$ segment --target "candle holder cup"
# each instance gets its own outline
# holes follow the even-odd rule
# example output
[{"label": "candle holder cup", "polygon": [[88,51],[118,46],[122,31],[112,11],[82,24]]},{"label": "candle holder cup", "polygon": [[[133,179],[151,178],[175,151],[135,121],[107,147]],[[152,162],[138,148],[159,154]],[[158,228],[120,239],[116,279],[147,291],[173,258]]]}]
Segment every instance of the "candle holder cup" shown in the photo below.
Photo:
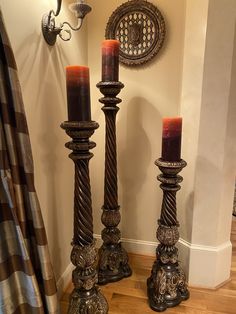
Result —
[{"label": "candle holder cup", "polygon": [[72,243],[73,248],[71,254],[71,261],[76,268],[73,270],[72,279],[74,285],[74,289],[70,297],[68,314],[82,314],[86,313],[97,314],[97,313],[104,314],[108,313],[108,305],[106,299],[101,293],[96,285],[98,278],[96,267],[97,259],[97,253],[95,247],[95,241],[93,237],[93,221],[92,210],[91,193],[89,173],[89,161],[94,155],[88,151],[97,145],[93,142],[89,141],[90,137],[98,127],[97,123],[93,121],[66,121],[60,125],[73,140],[64,145],[73,152],[68,156],[74,161],[75,167],[75,179],[74,202],[74,235]]},{"label": "candle holder cup", "polygon": [[178,250],[175,245],[179,239],[179,232],[178,230],[179,224],[177,220],[176,197],[176,193],[181,188],[179,184],[183,179],[178,173],[188,164],[183,160],[175,162],[170,162],[159,159],[154,163],[158,166],[162,173],[157,178],[161,183],[160,187],[163,191],[163,199],[161,211],[161,216],[158,221],[157,238],[160,243],[157,248],[156,253],[156,260],[153,265],[151,275],[147,281],[147,287],[149,303],[150,307],[155,311],[161,312],[165,310],[169,307],[173,307],[181,303],[181,301],[189,299],[189,292],[187,286],[185,275],[178,262]]},{"label": "candle holder cup", "polygon": [[121,219],[120,210],[118,203],[117,172],[116,132],[116,115],[119,109],[116,105],[122,101],[116,97],[124,86],[121,82],[99,82],[97,85],[104,97],[98,100],[105,105],[102,108],[105,115],[106,127],[105,154],[105,169],[104,192],[104,204],[102,208],[103,212],[101,218],[102,222],[105,227],[102,232],[102,237],[103,243],[99,251],[98,276],[98,283],[101,284],[117,281],[125,277],[131,276],[132,272],[128,262],[128,255],[120,241],[121,237],[121,233],[118,227]]}]

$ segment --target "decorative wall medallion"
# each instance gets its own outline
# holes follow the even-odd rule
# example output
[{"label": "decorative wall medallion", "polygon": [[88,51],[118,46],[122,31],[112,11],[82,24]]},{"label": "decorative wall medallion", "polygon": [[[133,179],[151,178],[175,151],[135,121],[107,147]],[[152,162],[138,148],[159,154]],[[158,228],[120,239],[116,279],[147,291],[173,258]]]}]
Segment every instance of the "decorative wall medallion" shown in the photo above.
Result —
[{"label": "decorative wall medallion", "polygon": [[108,21],[105,33],[106,39],[115,39],[119,40],[121,44],[120,49],[120,62],[129,66],[136,66],[147,62],[153,58],[160,50],[163,44],[165,36],[165,24],[164,19],[158,8],[148,1],[140,0],[131,0],[121,5],[113,12]]}]

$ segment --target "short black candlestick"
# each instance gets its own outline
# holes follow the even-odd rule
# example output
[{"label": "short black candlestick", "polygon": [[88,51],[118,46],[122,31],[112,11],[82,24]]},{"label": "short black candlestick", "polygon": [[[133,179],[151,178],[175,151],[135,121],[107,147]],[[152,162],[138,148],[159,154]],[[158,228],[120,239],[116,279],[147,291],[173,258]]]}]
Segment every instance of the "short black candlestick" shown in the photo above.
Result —
[{"label": "short black candlestick", "polygon": [[104,204],[102,208],[103,211],[101,220],[105,227],[102,232],[102,236],[103,244],[99,250],[98,279],[98,284],[104,284],[122,279],[122,278],[130,276],[132,273],[128,263],[128,255],[120,242],[121,234],[120,230],[118,228],[121,218],[118,202],[117,173],[117,162],[116,139],[116,115],[119,109],[116,105],[122,101],[116,97],[124,86],[121,82],[101,82],[96,85],[104,96],[99,101],[105,105],[102,108],[105,115],[106,125],[105,156],[105,169],[104,192]]},{"label": "short black candlestick", "polygon": [[157,177],[161,184],[160,186],[163,191],[163,199],[161,211],[161,216],[158,222],[159,226],[157,230],[157,238],[160,243],[157,248],[156,253],[156,260],[153,266],[150,278],[148,278],[147,285],[149,304],[152,309],[159,312],[165,310],[169,307],[174,307],[183,301],[189,299],[189,292],[187,288],[186,277],[178,262],[178,250],[175,246],[179,239],[179,234],[178,230],[179,224],[177,220],[176,198],[176,194],[180,187],[179,183],[182,182],[182,177],[178,173],[188,164],[183,160],[173,162],[163,161],[163,159],[159,159],[154,163],[158,166],[162,173]]},{"label": "short black candlestick", "polygon": [[93,237],[93,223],[92,208],[91,193],[89,171],[89,161],[94,155],[88,151],[97,145],[93,142],[89,141],[90,137],[98,127],[98,123],[91,121],[66,121],[60,125],[73,140],[69,142],[65,146],[73,152],[68,156],[74,161],[75,167],[75,179],[74,202],[74,235],[72,244],[73,248],[71,254],[71,260],[75,268],[72,275],[72,280],[74,285],[74,289],[70,297],[68,314],[83,314],[87,313],[92,314],[104,314],[108,313],[108,306],[105,298],[98,289],[96,285],[98,278],[96,267],[97,258],[97,254]]}]

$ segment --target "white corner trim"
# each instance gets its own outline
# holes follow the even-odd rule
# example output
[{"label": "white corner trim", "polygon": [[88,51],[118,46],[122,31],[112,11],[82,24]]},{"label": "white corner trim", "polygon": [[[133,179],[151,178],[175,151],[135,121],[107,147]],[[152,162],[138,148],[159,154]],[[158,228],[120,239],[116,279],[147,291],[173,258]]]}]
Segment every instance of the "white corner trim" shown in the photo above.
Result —
[{"label": "white corner trim", "polygon": [[[208,246],[193,244],[181,238],[178,243],[179,255],[179,259],[189,280],[189,285],[192,286],[207,288],[215,288],[230,278],[230,274],[232,251],[232,245],[230,241],[228,241],[218,246]],[[157,246],[158,242],[145,241],[125,238],[121,238],[122,243],[127,252],[142,255],[148,255],[155,256]],[[73,264],[69,262],[69,264],[64,272],[57,282],[58,296],[60,299],[71,281],[71,275],[74,268]],[[101,236],[102,235],[94,234],[94,237],[97,241],[96,246],[100,247],[102,243]]]},{"label": "white corner trim", "polygon": [[66,290],[66,289],[71,281],[72,272],[75,267],[74,267],[72,263],[69,263],[69,264],[64,272],[58,280],[57,282],[58,298],[60,300],[63,294]]},{"label": "white corner trim", "polygon": [[145,255],[150,255],[155,256],[156,250],[158,243],[156,242],[147,241],[124,238],[121,238],[122,244],[123,242],[124,247],[127,251],[127,252],[136,254]]},{"label": "white corner trim", "polygon": [[[155,242],[140,240],[124,238],[121,238],[121,241],[124,247],[127,251],[128,253],[132,253],[142,255],[148,255],[155,256],[156,248],[158,244],[159,243]],[[94,238],[97,239],[97,247],[100,247],[101,243],[102,245],[101,235],[95,234],[94,233]]]},{"label": "white corner trim", "polygon": [[191,286],[214,289],[230,278],[230,274],[232,254],[232,245],[230,241],[226,241],[226,242],[217,246],[208,246],[190,243],[180,238],[178,245],[180,259],[182,263],[186,273],[188,276],[189,285]]},{"label": "white corner trim", "polygon": [[230,241],[228,241],[218,246],[207,246],[203,245],[193,244],[181,238],[179,239],[179,243],[180,245],[184,245],[186,246],[190,249],[195,250],[210,251],[214,252],[218,252],[225,249],[229,247],[232,247],[232,245]]}]

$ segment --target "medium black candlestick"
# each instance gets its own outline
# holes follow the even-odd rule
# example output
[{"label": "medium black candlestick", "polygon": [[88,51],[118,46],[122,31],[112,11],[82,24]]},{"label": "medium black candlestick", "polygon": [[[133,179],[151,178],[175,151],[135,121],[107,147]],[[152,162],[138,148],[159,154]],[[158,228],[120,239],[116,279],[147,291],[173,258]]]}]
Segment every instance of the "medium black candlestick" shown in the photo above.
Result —
[{"label": "medium black candlestick", "polygon": [[177,220],[176,197],[176,193],[180,188],[179,184],[183,178],[178,173],[187,165],[185,161],[181,160],[176,162],[169,162],[158,159],[155,163],[159,168],[163,174],[160,174],[157,178],[161,183],[160,187],[163,191],[163,199],[161,211],[161,216],[158,222],[159,226],[157,230],[157,238],[160,243],[157,248],[156,253],[156,260],[153,266],[150,278],[148,278],[147,283],[148,295],[150,307],[155,311],[163,311],[170,307],[174,307],[183,301],[189,299],[189,293],[184,272],[179,265],[178,258],[178,250],[175,246],[179,239],[179,234],[178,230],[179,224]]},{"label": "medium black candlestick", "polygon": [[122,279],[122,278],[130,276],[132,273],[128,263],[128,255],[120,243],[121,233],[118,227],[121,217],[118,202],[117,173],[117,163],[116,140],[116,115],[119,109],[116,105],[122,101],[116,97],[124,86],[121,82],[101,82],[96,85],[104,96],[99,101],[105,105],[102,108],[105,115],[106,125],[105,156],[105,170],[104,193],[104,204],[102,208],[103,211],[101,220],[105,227],[102,232],[103,244],[99,250],[98,279],[98,284],[104,284]]},{"label": "medium black candlestick", "polygon": [[94,314],[106,314],[108,311],[108,306],[105,298],[98,289],[96,285],[98,278],[96,267],[97,258],[97,254],[93,237],[93,224],[92,207],[90,183],[89,170],[89,161],[94,155],[88,151],[97,145],[93,142],[89,141],[90,137],[98,127],[98,123],[91,121],[83,121],[77,122],[68,121],[61,124],[61,126],[72,139],[72,141],[67,143],[65,146],[73,152],[68,156],[74,161],[75,167],[75,179],[74,202],[74,235],[72,243],[73,247],[71,255],[71,260],[75,268],[72,275],[72,280],[74,285],[74,289],[70,297],[68,314],[83,314],[87,313]]}]

